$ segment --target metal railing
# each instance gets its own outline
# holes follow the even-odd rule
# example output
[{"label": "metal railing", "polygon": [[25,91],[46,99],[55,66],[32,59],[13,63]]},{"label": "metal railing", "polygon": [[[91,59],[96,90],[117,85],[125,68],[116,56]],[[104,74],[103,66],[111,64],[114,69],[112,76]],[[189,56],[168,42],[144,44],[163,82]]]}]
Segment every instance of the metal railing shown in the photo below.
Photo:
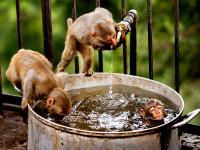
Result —
[{"label": "metal railing", "polygon": [[[45,55],[52,64],[54,63],[53,46],[52,28],[51,15],[51,5],[50,0],[41,0],[42,17],[43,27],[44,52]],[[132,18],[134,19],[132,23],[129,25],[131,25],[130,36],[130,65],[129,63],[130,71],[130,75],[136,75],[137,67],[137,17],[136,15]],[[178,93],[179,91],[179,0],[174,0],[175,12],[175,82],[175,88]],[[148,42],[149,64],[149,78],[153,80],[153,57],[152,34],[152,21],[151,4],[151,0],[147,0],[148,28]],[[2,107],[2,103],[13,104],[15,104],[11,106],[14,107],[14,105],[20,105],[21,103],[21,98],[22,97],[13,95],[5,94],[2,93],[1,70],[0,71],[0,114],[3,114]],[[19,49],[23,48],[22,32],[21,25],[20,2],[20,0],[16,0],[17,23],[18,39],[18,43]],[[124,74],[128,74],[127,50],[127,43],[126,45],[127,38],[123,44],[123,56]],[[98,54],[99,56],[99,72],[103,72],[103,51],[100,49]],[[121,0],[121,19],[123,20],[126,16],[126,9],[125,0]],[[72,18],[74,22],[76,18],[76,0],[71,0],[72,8]],[[76,56],[75,59],[75,73],[79,73],[79,67],[78,56]],[[100,7],[100,0],[96,0],[96,7]],[[1,63],[0,61],[0,65],[1,67]],[[14,98],[15,100],[12,99]]]}]

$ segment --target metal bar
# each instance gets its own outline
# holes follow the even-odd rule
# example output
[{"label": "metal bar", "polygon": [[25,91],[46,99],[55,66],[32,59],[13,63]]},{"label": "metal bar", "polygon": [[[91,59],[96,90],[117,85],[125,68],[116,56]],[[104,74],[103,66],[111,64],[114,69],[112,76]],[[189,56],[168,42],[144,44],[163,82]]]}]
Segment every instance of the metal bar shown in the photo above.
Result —
[{"label": "metal bar", "polygon": [[51,13],[51,7],[50,0],[41,0],[42,8],[42,15],[43,27],[43,31],[44,47],[44,53],[45,55],[52,64],[54,64],[53,46],[53,44],[52,30]]},{"label": "metal bar", "polygon": [[19,49],[23,48],[22,33],[21,25],[21,21],[20,6],[20,0],[16,0],[16,4],[17,18],[17,24],[18,38],[18,45]]},{"label": "metal bar", "polygon": [[[76,0],[72,0],[71,3],[72,1],[72,17],[73,21],[75,21],[77,17],[76,14]],[[76,55],[75,58],[75,73],[78,74],[79,72],[79,62],[78,55]]]},{"label": "metal bar", "polygon": [[137,23],[134,23],[131,27],[130,42],[131,40],[130,45],[130,75],[137,75]]},{"label": "metal bar", "polygon": [[22,106],[12,104],[4,103],[3,104],[3,108],[8,110],[15,111],[21,111],[19,112],[23,111],[21,107]]},{"label": "metal bar", "polygon": [[127,40],[125,37],[123,44],[123,55],[124,69],[124,74],[128,74],[128,69],[127,56]]},{"label": "metal bar", "polygon": [[0,115],[3,115],[3,110],[2,105],[3,101],[2,96],[2,82],[1,69],[1,56],[0,58]]},{"label": "metal bar", "polygon": [[152,19],[151,4],[151,0],[147,0],[147,6],[148,22],[148,45],[149,61],[149,78],[152,79],[153,79],[153,56],[152,52],[153,54],[152,43]]},{"label": "metal bar", "polygon": [[2,94],[3,103],[3,107],[4,109],[8,109],[14,111],[21,111],[22,113],[23,118],[23,122],[27,122],[27,116],[28,118],[27,114],[28,114],[27,110],[23,111],[25,110],[22,110],[21,105],[22,98],[23,97],[14,95],[6,94]]},{"label": "metal bar", "polygon": [[100,0],[96,0],[96,7],[100,7]]},{"label": "metal bar", "polygon": [[[100,50],[98,51],[99,61],[99,72],[103,72],[103,54],[102,50]],[[96,7],[100,7],[100,0],[96,0]]]},{"label": "metal bar", "polygon": [[99,59],[99,72],[103,72],[103,54],[102,50],[100,50],[98,51]]},{"label": "metal bar", "polygon": [[7,103],[16,105],[20,105],[21,107],[22,96],[18,96],[9,94],[2,94],[2,103]]},{"label": "metal bar", "polygon": [[[124,69],[124,74],[127,74],[128,73],[128,69],[127,56],[127,42],[126,37],[123,43],[123,55]],[[126,15],[126,9],[125,0],[121,0],[122,13],[121,17],[122,21],[123,19]]]},{"label": "metal bar", "polygon": [[3,103],[3,109],[4,109],[16,112],[20,112],[23,117],[23,122],[26,123],[27,123],[28,113],[28,111],[24,111],[21,107],[21,106],[13,104]]},{"label": "metal bar", "polygon": [[196,135],[200,135],[200,126],[198,125],[190,124],[186,124],[182,127],[182,131],[185,133],[193,134]]},{"label": "metal bar", "polygon": [[72,0],[71,3],[72,1],[72,17],[73,21],[75,21],[77,17],[76,12],[76,0]]},{"label": "metal bar", "polygon": [[179,94],[179,0],[174,0],[175,8],[175,89]]},{"label": "metal bar", "polygon": [[137,73],[137,21],[135,18],[135,20],[131,26],[130,39],[130,75],[136,75]]}]

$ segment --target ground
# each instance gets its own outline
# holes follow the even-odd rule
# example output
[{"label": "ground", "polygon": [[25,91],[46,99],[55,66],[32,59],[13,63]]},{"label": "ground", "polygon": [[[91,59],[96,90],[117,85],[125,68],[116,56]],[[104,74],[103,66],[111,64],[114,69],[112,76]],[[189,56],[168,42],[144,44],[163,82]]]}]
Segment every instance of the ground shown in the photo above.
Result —
[{"label": "ground", "polygon": [[19,112],[7,111],[4,110],[4,114],[3,119],[1,115],[0,119],[0,150],[26,150],[27,148],[27,142],[28,130],[27,132],[28,127],[26,123],[23,122],[22,116]]},{"label": "ground", "polygon": [[[3,119],[1,115],[0,118],[0,150],[26,150],[27,148],[28,131],[28,127],[27,123],[25,123],[24,124],[22,115],[18,112],[4,110],[4,114]],[[182,146],[182,150],[199,150],[200,148],[200,136],[185,134],[181,139]]]}]

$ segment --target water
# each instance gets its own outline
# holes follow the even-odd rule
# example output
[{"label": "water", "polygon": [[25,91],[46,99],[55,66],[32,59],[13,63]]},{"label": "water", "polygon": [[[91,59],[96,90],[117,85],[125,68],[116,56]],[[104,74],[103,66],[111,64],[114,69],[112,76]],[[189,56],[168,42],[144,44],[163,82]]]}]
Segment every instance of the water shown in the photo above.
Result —
[{"label": "water", "polygon": [[[116,85],[112,85],[112,92],[110,92],[110,86],[101,86],[68,91],[70,97],[72,101],[73,105],[70,115],[62,117],[53,116],[49,115],[47,111],[45,111],[43,103],[38,104],[34,109],[38,114],[49,120],[66,126],[84,130],[92,131],[113,132],[130,131],[149,128],[168,122],[173,119],[177,115],[178,109],[173,103],[164,97],[160,95],[151,92],[145,91],[141,89],[128,86]],[[156,98],[162,101],[165,105],[165,110],[168,115],[164,118],[164,122],[150,122],[140,117],[138,110],[143,107],[145,103],[149,98]]]},{"label": "water", "polygon": [[[111,60],[111,64],[109,72],[110,73],[114,73],[113,72],[113,61],[114,55],[114,51],[111,51],[111,58],[110,56]],[[111,75],[111,80],[110,78],[111,83],[110,84],[109,95],[112,99],[112,92],[113,92],[112,88],[112,84],[113,78],[112,74]],[[113,48],[113,46],[110,47]]]}]

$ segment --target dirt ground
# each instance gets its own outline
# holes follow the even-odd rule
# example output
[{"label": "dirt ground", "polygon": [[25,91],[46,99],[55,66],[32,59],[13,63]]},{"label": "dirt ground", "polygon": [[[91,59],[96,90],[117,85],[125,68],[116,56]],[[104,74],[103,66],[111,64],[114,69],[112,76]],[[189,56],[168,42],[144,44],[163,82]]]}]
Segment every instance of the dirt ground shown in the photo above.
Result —
[{"label": "dirt ground", "polygon": [[[26,150],[28,145],[27,141],[28,137],[28,124],[23,122],[23,118],[20,112],[15,112],[7,110],[4,110],[4,114],[3,119],[1,115],[0,118],[0,150]],[[200,150],[200,136],[185,134],[184,137],[181,137],[182,149],[183,150]]]},{"label": "dirt ground", "polygon": [[27,132],[28,127],[26,123],[23,123],[23,118],[20,112],[16,112],[5,110],[4,109],[4,114],[3,119],[1,115],[0,120],[0,150],[26,150],[27,148],[28,130]]}]

